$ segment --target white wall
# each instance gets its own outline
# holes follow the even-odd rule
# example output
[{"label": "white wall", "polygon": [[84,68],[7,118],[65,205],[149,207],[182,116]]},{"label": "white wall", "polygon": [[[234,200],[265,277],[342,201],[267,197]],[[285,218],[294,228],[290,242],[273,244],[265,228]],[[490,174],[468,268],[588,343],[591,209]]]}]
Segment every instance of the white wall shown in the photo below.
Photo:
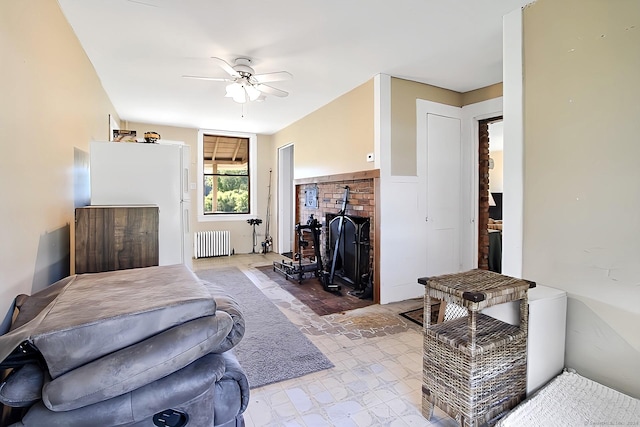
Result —
[{"label": "white wall", "polygon": [[493,168],[489,170],[489,186],[490,192],[497,193],[503,192],[503,174],[504,160],[503,151],[501,150],[499,151],[490,151],[490,157],[493,162]]},{"label": "white wall", "polygon": [[504,123],[502,120],[497,122],[493,122],[488,125],[489,139],[489,151],[490,157],[493,163],[493,167],[489,171],[489,188],[491,192],[503,192],[503,169]]}]

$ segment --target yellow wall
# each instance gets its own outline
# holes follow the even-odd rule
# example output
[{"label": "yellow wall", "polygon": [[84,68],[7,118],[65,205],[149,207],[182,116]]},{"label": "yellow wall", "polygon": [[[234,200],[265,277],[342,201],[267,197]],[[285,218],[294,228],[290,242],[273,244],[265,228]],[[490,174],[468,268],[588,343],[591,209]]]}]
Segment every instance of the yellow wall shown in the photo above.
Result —
[{"label": "yellow wall", "polygon": [[569,296],[566,359],[566,365],[591,378],[640,398],[640,307],[640,239],[640,170],[638,166],[640,125],[640,3],[636,0],[539,0],[524,10],[524,133],[525,159],[523,276],[543,284],[567,290]]},{"label": "yellow wall", "polygon": [[374,163],[366,161],[367,154],[374,152],[374,95],[373,80],[370,80],[273,135],[274,149],[294,142],[295,179],[367,170],[374,169]]},{"label": "yellow wall", "polygon": [[9,310],[16,295],[20,293],[31,294],[67,274],[74,259],[71,251],[74,217],[74,148],[87,153],[90,139],[107,139],[109,128],[108,116],[116,113],[92,66],[55,1],[0,1],[0,193],[2,200],[0,211],[0,321]]}]

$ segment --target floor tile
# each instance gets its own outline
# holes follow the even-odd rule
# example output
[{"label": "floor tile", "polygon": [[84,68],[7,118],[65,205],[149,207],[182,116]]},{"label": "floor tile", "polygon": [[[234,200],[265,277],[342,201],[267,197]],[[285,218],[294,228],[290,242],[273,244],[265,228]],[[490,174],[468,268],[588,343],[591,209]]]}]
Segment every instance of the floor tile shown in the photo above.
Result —
[{"label": "floor tile", "polygon": [[194,260],[194,271],[223,266],[235,266],[245,273],[262,292],[334,363],[335,367],[283,382],[267,385],[251,391],[250,401],[245,414],[246,427],[364,427],[409,427],[452,427],[457,425],[454,420],[436,407],[431,421],[421,416],[422,356],[422,330],[420,326],[401,317],[398,313],[421,307],[422,301],[418,299],[383,305],[374,305],[320,317],[256,268],[282,258],[275,253]]}]

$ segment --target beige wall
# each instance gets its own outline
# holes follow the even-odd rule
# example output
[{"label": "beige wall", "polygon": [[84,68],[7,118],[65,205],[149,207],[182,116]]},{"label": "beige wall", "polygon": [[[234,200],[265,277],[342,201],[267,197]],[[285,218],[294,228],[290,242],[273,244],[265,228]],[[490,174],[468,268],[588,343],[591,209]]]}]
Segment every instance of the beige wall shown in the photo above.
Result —
[{"label": "beige wall", "polygon": [[[231,244],[236,253],[250,253],[253,249],[252,227],[247,223],[245,218],[229,221],[199,221],[197,203],[199,196],[197,190],[191,189],[191,210],[190,221],[192,232],[210,230],[229,230],[231,234]],[[267,135],[257,135],[258,148],[257,171],[257,209],[256,214],[264,223],[255,228],[259,235],[258,242],[263,241],[266,223],[266,210],[268,194],[269,170],[273,164],[271,136]],[[191,183],[196,184],[198,177],[198,129],[194,129],[141,123],[128,122],[122,124],[132,130],[136,130],[138,135],[142,135],[146,131],[157,131],[163,139],[183,142],[191,147]],[[258,244],[255,250],[260,251],[262,247]],[[275,228],[269,231],[271,235]]]},{"label": "beige wall", "polygon": [[462,94],[449,90],[429,85],[392,77],[391,82],[391,156],[390,160],[391,170],[391,175],[404,176],[417,176],[416,143],[417,134],[416,107],[416,100],[421,99],[458,107],[462,106]]},{"label": "beige wall", "polygon": [[294,143],[295,179],[312,177],[374,169],[374,163],[365,161],[367,154],[374,152],[374,95],[373,80],[370,80],[273,135],[274,150],[289,143]]},{"label": "beige wall", "polygon": [[638,138],[640,134],[640,54],[640,2],[633,0],[606,1],[602,0],[539,0],[524,10],[524,129],[525,159],[523,276],[543,284],[567,290],[569,296],[566,356],[566,365],[591,378],[640,398],[640,305],[640,215],[640,144]]},{"label": "beige wall", "polygon": [[108,115],[115,112],[92,66],[55,1],[0,1],[0,147],[0,193],[3,199],[0,210],[0,320],[5,317],[17,294],[35,292],[70,272],[69,265],[74,262],[71,246],[74,220],[74,200],[79,197],[74,185],[74,157],[87,152],[90,139],[107,139],[109,128]]},{"label": "beige wall", "polygon": [[461,93],[417,82],[391,77],[391,175],[402,176],[417,176],[416,143],[416,131],[417,127],[416,118],[416,100],[420,99],[453,106],[459,107],[496,98],[502,96],[502,83],[497,84],[465,93]]},{"label": "beige wall", "polygon": [[503,94],[503,83],[498,83],[493,85],[467,92],[462,93],[462,105],[468,105],[492,99],[501,97]]}]

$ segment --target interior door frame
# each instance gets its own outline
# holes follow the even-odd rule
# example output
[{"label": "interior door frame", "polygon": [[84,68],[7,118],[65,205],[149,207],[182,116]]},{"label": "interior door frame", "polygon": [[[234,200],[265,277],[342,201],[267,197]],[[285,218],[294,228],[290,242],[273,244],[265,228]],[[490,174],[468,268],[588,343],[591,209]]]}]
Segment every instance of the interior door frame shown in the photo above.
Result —
[{"label": "interior door frame", "polygon": [[471,208],[470,217],[473,224],[472,230],[472,240],[468,259],[472,262],[472,268],[478,268],[478,249],[479,241],[478,231],[479,207],[479,137],[479,123],[480,121],[503,115],[503,97],[496,98],[462,107],[464,119],[463,122],[463,140],[470,144],[470,162],[468,166],[470,173],[470,181],[471,185],[470,194],[470,204]]},{"label": "interior door frame", "polygon": [[[489,209],[489,199],[488,195],[490,188],[490,181],[489,177],[490,171],[489,159],[491,154],[490,150],[491,144],[490,124],[504,121],[502,116],[497,116],[491,118],[478,120],[478,192],[479,192],[477,201],[478,205],[478,217],[477,221],[478,239],[477,254],[478,262],[477,267],[483,269],[488,269],[488,260],[484,256],[489,254],[489,235],[488,231]],[[484,159],[481,158],[483,151],[486,147],[487,157]],[[482,138],[484,128],[486,132],[486,140]],[[480,206],[487,206],[486,210],[481,211]],[[486,181],[482,177],[483,171],[486,175]],[[485,244],[481,245],[483,236]],[[483,195],[482,191],[485,191]]]},{"label": "interior door frame", "polygon": [[[294,178],[294,143],[289,143],[278,148],[278,253],[289,252],[293,250],[293,238],[295,218],[295,190],[293,178]],[[287,155],[290,156],[287,162]]]}]

